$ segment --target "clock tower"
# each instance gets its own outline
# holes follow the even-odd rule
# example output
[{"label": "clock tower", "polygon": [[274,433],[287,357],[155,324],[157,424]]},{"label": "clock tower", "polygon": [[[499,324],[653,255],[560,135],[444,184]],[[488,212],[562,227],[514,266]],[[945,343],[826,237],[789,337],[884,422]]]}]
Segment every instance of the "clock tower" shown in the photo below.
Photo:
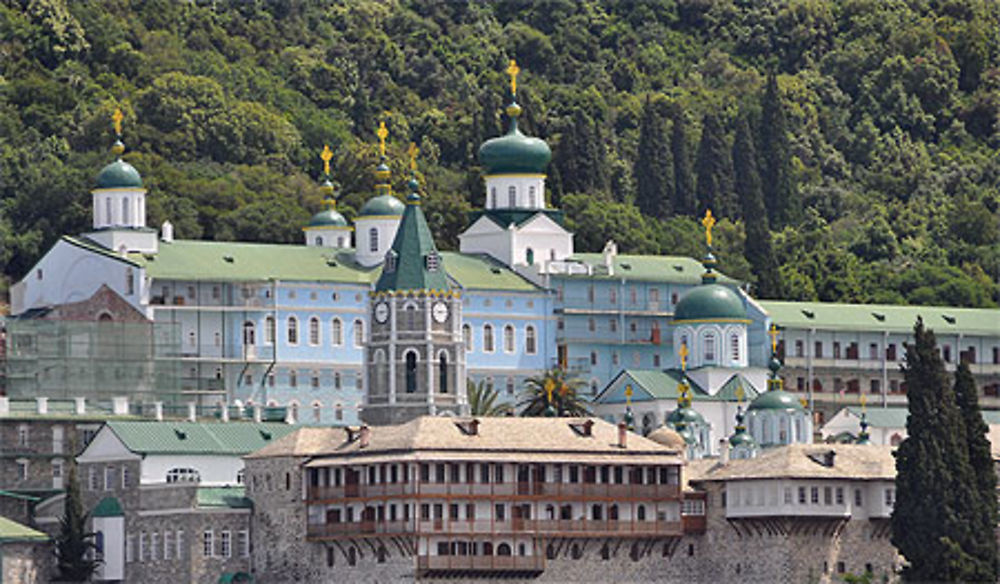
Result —
[{"label": "clock tower", "polygon": [[[421,207],[417,181],[414,177],[409,184],[411,191],[391,248],[386,252],[381,275],[369,300],[370,330],[365,350],[366,402],[361,418],[367,423],[377,425],[401,423],[422,415],[452,415],[462,413],[465,407],[465,353],[461,331],[462,305],[459,291],[450,286],[442,257],[436,248]],[[415,167],[416,147],[410,145],[411,168]]]}]

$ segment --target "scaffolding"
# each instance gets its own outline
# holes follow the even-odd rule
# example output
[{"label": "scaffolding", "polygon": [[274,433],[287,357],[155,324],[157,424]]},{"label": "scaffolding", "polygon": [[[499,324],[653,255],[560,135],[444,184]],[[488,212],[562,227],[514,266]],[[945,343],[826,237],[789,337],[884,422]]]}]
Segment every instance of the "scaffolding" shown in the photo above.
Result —
[{"label": "scaffolding", "polygon": [[5,362],[0,364],[6,375],[6,394],[12,397],[29,398],[40,396],[55,398],[85,397],[89,400],[105,400],[119,396],[128,396],[134,403],[161,401],[168,405],[182,403],[181,388],[180,334],[178,325],[170,323],[93,322],[37,319],[7,319],[2,323],[6,328],[5,354],[0,356]]}]

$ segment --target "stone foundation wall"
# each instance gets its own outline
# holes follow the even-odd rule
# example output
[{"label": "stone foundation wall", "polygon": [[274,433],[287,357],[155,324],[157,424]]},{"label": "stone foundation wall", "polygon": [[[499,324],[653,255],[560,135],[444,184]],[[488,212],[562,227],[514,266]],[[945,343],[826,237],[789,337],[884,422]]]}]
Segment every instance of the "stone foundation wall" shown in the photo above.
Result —
[{"label": "stone foundation wall", "polygon": [[54,564],[52,560],[52,544],[48,542],[35,543],[21,542],[0,543],[0,567],[2,571],[0,575],[0,582],[7,584],[39,584],[50,581]]},{"label": "stone foundation wall", "polygon": [[254,511],[251,528],[253,541],[252,562],[256,577],[262,582],[311,582],[317,573],[309,555],[306,540],[306,507],[302,499],[302,479],[304,474],[299,467],[301,460],[290,456],[264,459],[245,459],[246,495],[254,501]]}]

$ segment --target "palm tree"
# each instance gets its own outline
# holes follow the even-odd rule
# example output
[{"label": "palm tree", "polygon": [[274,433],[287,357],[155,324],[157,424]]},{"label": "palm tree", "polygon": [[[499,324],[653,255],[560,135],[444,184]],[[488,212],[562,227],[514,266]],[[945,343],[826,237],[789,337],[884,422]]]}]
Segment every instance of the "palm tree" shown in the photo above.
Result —
[{"label": "palm tree", "polygon": [[506,403],[497,403],[499,396],[499,392],[491,386],[485,386],[485,380],[482,380],[477,384],[469,378],[467,381],[467,399],[470,410],[470,415],[477,416],[502,416],[512,413],[511,405]]},{"label": "palm tree", "polygon": [[578,378],[567,376],[567,372],[563,369],[556,367],[539,376],[532,377],[525,380],[526,388],[517,407],[522,408],[521,416],[586,416],[591,414],[587,399],[578,395],[578,389],[584,385],[584,381]]}]

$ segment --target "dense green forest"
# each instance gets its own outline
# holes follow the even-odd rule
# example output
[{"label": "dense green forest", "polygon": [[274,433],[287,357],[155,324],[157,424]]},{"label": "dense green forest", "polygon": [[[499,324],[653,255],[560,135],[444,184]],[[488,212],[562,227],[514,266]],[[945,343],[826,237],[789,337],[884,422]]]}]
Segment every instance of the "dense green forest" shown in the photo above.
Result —
[{"label": "dense green forest", "polygon": [[508,85],[504,71],[512,57],[523,68],[518,87],[522,129],[547,140],[555,153],[548,180],[551,203],[565,209],[579,251],[595,251],[613,237],[623,252],[702,255],[696,215],[709,205],[720,218],[716,245],[723,271],[750,282],[756,296],[835,301],[995,306],[1000,300],[1000,4],[989,0],[740,0],[579,1],[219,0],[11,0],[0,5],[0,264],[10,280],[20,278],[60,234],[87,230],[94,175],[110,158],[111,112],[123,109],[126,158],[139,169],[149,190],[149,225],[171,219],[178,237],[299,242],[302,224],[320,207],[319,153],[326,142],[336,151],[332,169],[343,194],[340,208],[350,218],[372,192],[378,121],[387,121],[394,181],[403,189],[406,146],[417,141],[428,217],[443,249],[454,248],[469,211],[483,202],[482,184],[475,156],[480,142],[501,132]]}]

